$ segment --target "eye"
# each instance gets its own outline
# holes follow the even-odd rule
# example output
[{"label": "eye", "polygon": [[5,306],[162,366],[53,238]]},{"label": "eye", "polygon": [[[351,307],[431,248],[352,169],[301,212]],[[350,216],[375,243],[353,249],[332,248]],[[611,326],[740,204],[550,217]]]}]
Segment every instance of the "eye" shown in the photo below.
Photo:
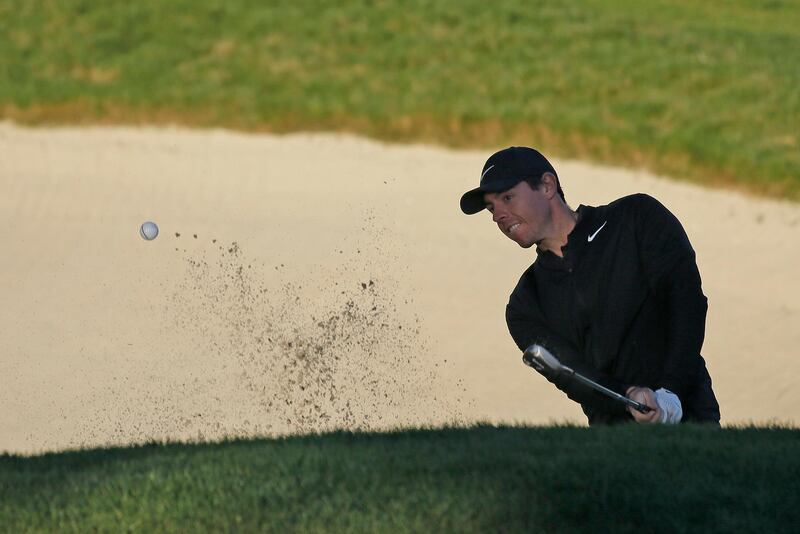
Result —
[{"label": "eye", "polygon": [[504,194],[502,198],[504,202],[509,202],[513,197],[513,195],[511,194]]}]

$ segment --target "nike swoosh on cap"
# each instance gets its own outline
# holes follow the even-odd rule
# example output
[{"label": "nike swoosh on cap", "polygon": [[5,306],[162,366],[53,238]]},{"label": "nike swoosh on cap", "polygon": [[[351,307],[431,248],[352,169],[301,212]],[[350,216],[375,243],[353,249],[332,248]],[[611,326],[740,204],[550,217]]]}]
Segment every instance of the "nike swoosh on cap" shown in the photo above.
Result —
[{"label": "nike swoosh on cap", "polygon": [[603,221],[605,222],[592,234],[587,237],[587,242],[592,242],[597,235],[603,228],[606,225],[607,221]]},{"label": "nike swoosh on cap", "polygon": [[481,179],[482,181],[485,176],[495,165],[492,165],[486,169],[482,174],[481,177]]}]

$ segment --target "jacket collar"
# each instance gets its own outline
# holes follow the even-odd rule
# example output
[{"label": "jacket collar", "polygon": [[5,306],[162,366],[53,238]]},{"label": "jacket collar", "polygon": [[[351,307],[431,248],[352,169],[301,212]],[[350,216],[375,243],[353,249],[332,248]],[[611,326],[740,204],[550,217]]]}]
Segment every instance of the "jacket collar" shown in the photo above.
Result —
[{"label": "jacket collar", "polygon": [[563,258],[556,255],[550,251],[543,251],[537,245],[537,264],[547,269],[564,270],[568,270],[572,268],[575,261],[585,247],[587,238],[592,229],[596,218],[597,218],[597,208],[580,204],[576,211],[578,218],[575,226],[568,236],[567,244],[562,248]]}]

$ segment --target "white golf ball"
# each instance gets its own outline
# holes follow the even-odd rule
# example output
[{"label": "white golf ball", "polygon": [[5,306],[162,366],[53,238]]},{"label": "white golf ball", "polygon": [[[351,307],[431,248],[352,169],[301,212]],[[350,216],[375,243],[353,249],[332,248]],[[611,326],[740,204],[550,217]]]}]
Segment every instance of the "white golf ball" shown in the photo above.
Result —
[{"label": "white golf ball", "polygon": [[148,240],[152,240],[156,238],[159,232],[157,225],[154,222],[148,221],[141,225],[140,230],[140,234],[143,239]]}]

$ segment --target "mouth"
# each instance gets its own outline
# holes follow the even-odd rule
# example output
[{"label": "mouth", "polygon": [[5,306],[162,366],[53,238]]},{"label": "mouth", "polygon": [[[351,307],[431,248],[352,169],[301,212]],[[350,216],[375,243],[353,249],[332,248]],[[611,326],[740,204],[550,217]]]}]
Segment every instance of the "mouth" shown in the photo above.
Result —
[{"label": "mouth", "polygon": [[511,234],[520,226],[520,223],[515,223],[511,225],[506,229],[506,233],[510,235]]}]

